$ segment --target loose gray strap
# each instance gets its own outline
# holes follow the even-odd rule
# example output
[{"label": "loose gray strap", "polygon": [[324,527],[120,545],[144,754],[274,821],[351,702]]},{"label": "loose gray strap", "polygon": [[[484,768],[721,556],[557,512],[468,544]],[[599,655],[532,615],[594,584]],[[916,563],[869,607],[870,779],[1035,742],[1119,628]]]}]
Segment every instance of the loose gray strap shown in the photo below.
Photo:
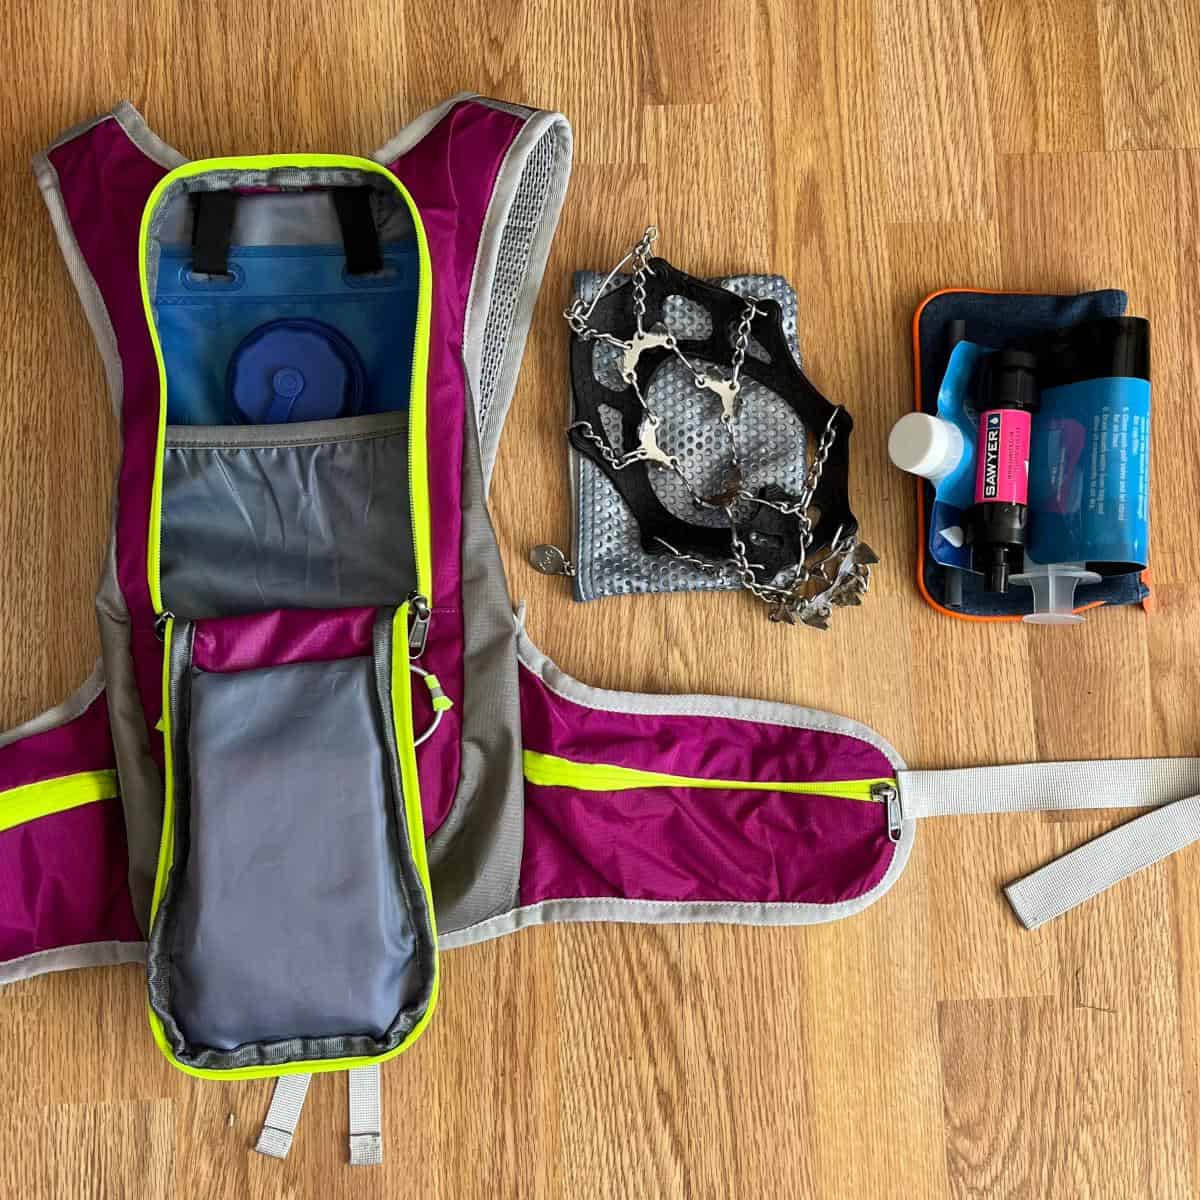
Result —
[{"label": "loose gray strap", "polygon": [[1007,897],[1022,925],[1032,930],[1097,895],[1139,871],[1200,840],[1200,794],[1167,805],[1132,820],[1092,840],[1005,888]]},{"label": "loose gray strap", "polygon": [[897,771],[903,817],[907,819],[963,814],[1050,811],[1158,806],[1200,793],[1200,758],[1150,758],[1144,759],[1071,761],[933,771]]},{"label": "loose gray strap", "polygon": [[289,1074],[277,1079],[269,1108],[255,1148],[257,1152],[281,1159],[286,1158],[290,1150],[296,1127],[302,1111],[311,1080],[311,1074]]},{"label": "loose gray strap", "polygon": [[349,1149],[351,1165],[373,1165],[382,1163],[380,1064],[375,1064],[351,1069],[348,1074],[349,1122],[350,1126]]},{"label": "loose gray strap", "polygon": [[961,814],[1079,810],[1124,807],[1152,807],[1154,811],[1134,818],[1006,887],[1004,891],[1019,920],[1027,929],[1035,929],[1132,875],[1200,839],[1200,758],[1169,758],[1065,762],[939,771],[898,771],[898,783],[904,819]]}]

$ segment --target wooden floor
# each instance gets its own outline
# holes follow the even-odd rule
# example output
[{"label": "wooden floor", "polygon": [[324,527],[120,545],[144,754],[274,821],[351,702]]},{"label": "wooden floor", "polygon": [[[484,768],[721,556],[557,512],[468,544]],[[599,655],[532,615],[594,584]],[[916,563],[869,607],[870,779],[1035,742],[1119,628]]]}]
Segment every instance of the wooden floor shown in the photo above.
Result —
[{"label": "wooden floor", "polygon": [[[961,765],[1039,758],[1197,753],[1200,478],[1200,33],[1193,8],[1166,0],[886,0],[816,4],[535,0],[331,4],[5,1],[0,26],[6,83],[0,142],[0,728],[54,703],[87,673],[99,650],[92,610],[117,448],[101,368],[26,164],[57,131],[129,97],[168,141],[192,156],[287,149],[370,150],[423,108],[462,88],[564,110],[576,126],[576,167],[497,472],[493,505],[514,595],[528,600],[530,632],[564,668],[592,683],[625,688],[733,692],[830,708],[873,724],[916,766]],[[418,1047],[386,1069],[387,1165],[354,1172],[344,1165],[345,1099],[340,1079],[318,1079],[291,1159],[282,1165],[250,1153],[269,1087],[194,1082],[166,1066],[145,1028],[142,971],[129,967],[44,978],[0,991],[0,1197],[447,1197],[1188,1198],[1200,1188],[1200,857],[1187,852],[1036,934],[1018,929],[997,887],[1113,823],[1087,816],[979,818],[923,827],[907,875],[884,901],[851,921],[810,929],[574,927],[542,929],[446,956],[440,1016]],[[738,596],[611,600],[582,608],[524,563],[530,543],[566,538],[564,302],[572,269],[609,264],[650,219],[662,228],[661,252],[691,272],[777,271],[796,284],[809,374],[854,415],[854,506],[884,561],[865,607],[841,612],[831,634],[773,626]],[[1061,291],[1120,285],[1154,326],[1154,563],[1158,611],[1105,610],[1076,630],[966,626],[925,608],[914,588],[914,489],[886,463],[885,431],[912,404],[909,318],[922,295],[945,285]]]}]

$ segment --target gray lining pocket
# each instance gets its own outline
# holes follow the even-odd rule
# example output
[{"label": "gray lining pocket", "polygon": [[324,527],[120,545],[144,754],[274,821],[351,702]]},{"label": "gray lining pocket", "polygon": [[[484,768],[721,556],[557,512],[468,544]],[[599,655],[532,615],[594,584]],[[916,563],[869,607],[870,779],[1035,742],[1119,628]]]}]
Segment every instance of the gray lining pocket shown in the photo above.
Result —
[{"label": "gray lining pocket", "polygon": [[169,426],[163,464],[161,587],[165,609],[195,619],[294,607],[299,596],[310,609],[384,605],[413,590],[416,580],[409,495],[407,413],[395,412],[340,420],[278,426]]},{"label": "gray lining pocket", "polygon": [[169,692],[174,818],[173,861],[151,933],[148,957],[150,1000],[178,1062],[216,1070],[383,1054],[401,1044],[428,1008],[435,974],[435,951],[429,905],[408,843],[391,700],[392,609],[376,618],[373,653],[363,657],[223,673],[200,671],[190,662],[194,625],[176,621],[170,642]]}]

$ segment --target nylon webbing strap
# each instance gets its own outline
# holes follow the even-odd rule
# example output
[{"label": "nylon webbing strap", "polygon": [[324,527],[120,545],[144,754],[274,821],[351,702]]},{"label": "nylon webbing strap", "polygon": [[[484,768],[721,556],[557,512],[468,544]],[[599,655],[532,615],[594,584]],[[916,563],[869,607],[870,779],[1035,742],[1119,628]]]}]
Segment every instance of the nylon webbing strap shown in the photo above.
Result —
[{"label": "nylon webbing strap", "polygon": [[276,1082],[271,1102],[255,1150],[260,1153],[281,1159],[286,1158],[290,1150],[296,1127],[302,1111],[311,1080],[311,1074],[292,1074],[280,1077]]},{"label": "nylon webbing strap", "polygon": [[1160,861],[1200,839],[1200,794],[1156,809],[1098,837],[1005,888],[1006,895],[1020,922],[1032,930],[1095,896],[1141,870]]},{"label": "nylon webbing strap", "polygon": [[375,1064],[351,1069],[348,1074],[349,1124],[349,1152],[351,1165],[374,1165],[382,1162],[380,1064]]},{"label": "nylon webbing strap", "polygon": [[1150,807],[1156,810],[1133,819],[1007,886],[1004,891],[1020,922],[1031,930],[1066,912],[1140,870],[1158,862],[1200,838],[1200,758],[1167,758],[1063,762],[937,771],[898,771],[897,776],[904,819],[967,814],[1082,810],[1127,807]]},{"label": "nylon webbing strap", "polygon": [[965,814],[1050,811],[1157,806],[1200,793],[1200,758],[1154,758],[1148,759],[1071,761],[931,771],[897,771],[897,777],[903,815],[906,819]]},{"label": "nylon webbing strap", "polygon": [[371,205],[371,190],[366,187],[339,187],[331,190],[341,232],[346,259],[346,269],[351,276],[382,271],[383,264],[380,240]]},{"label": "nylon webbing strap", "polygon": [[237,201],[236,193],[230,190],[194,192],[192,198],[194,220],[192,240],[192,269],[195,273],[210,275],[227,275],[229,271],[228,260]]}]

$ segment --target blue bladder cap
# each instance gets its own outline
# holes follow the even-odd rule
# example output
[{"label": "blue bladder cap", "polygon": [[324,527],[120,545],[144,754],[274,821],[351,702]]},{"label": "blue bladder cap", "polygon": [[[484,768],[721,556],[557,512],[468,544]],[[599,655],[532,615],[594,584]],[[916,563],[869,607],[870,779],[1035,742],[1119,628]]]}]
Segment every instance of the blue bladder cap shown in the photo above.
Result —
[{"label": "blue bladder cap", "polygon": [[323,420],[361,414],[366,401],[366,373],[359,354],[342,333],[326,323],[311,319],[283,318],[259,326],[244,338],[231,357],[227,374],[227,393],[237,419],[249,424],[277,424]]}]

